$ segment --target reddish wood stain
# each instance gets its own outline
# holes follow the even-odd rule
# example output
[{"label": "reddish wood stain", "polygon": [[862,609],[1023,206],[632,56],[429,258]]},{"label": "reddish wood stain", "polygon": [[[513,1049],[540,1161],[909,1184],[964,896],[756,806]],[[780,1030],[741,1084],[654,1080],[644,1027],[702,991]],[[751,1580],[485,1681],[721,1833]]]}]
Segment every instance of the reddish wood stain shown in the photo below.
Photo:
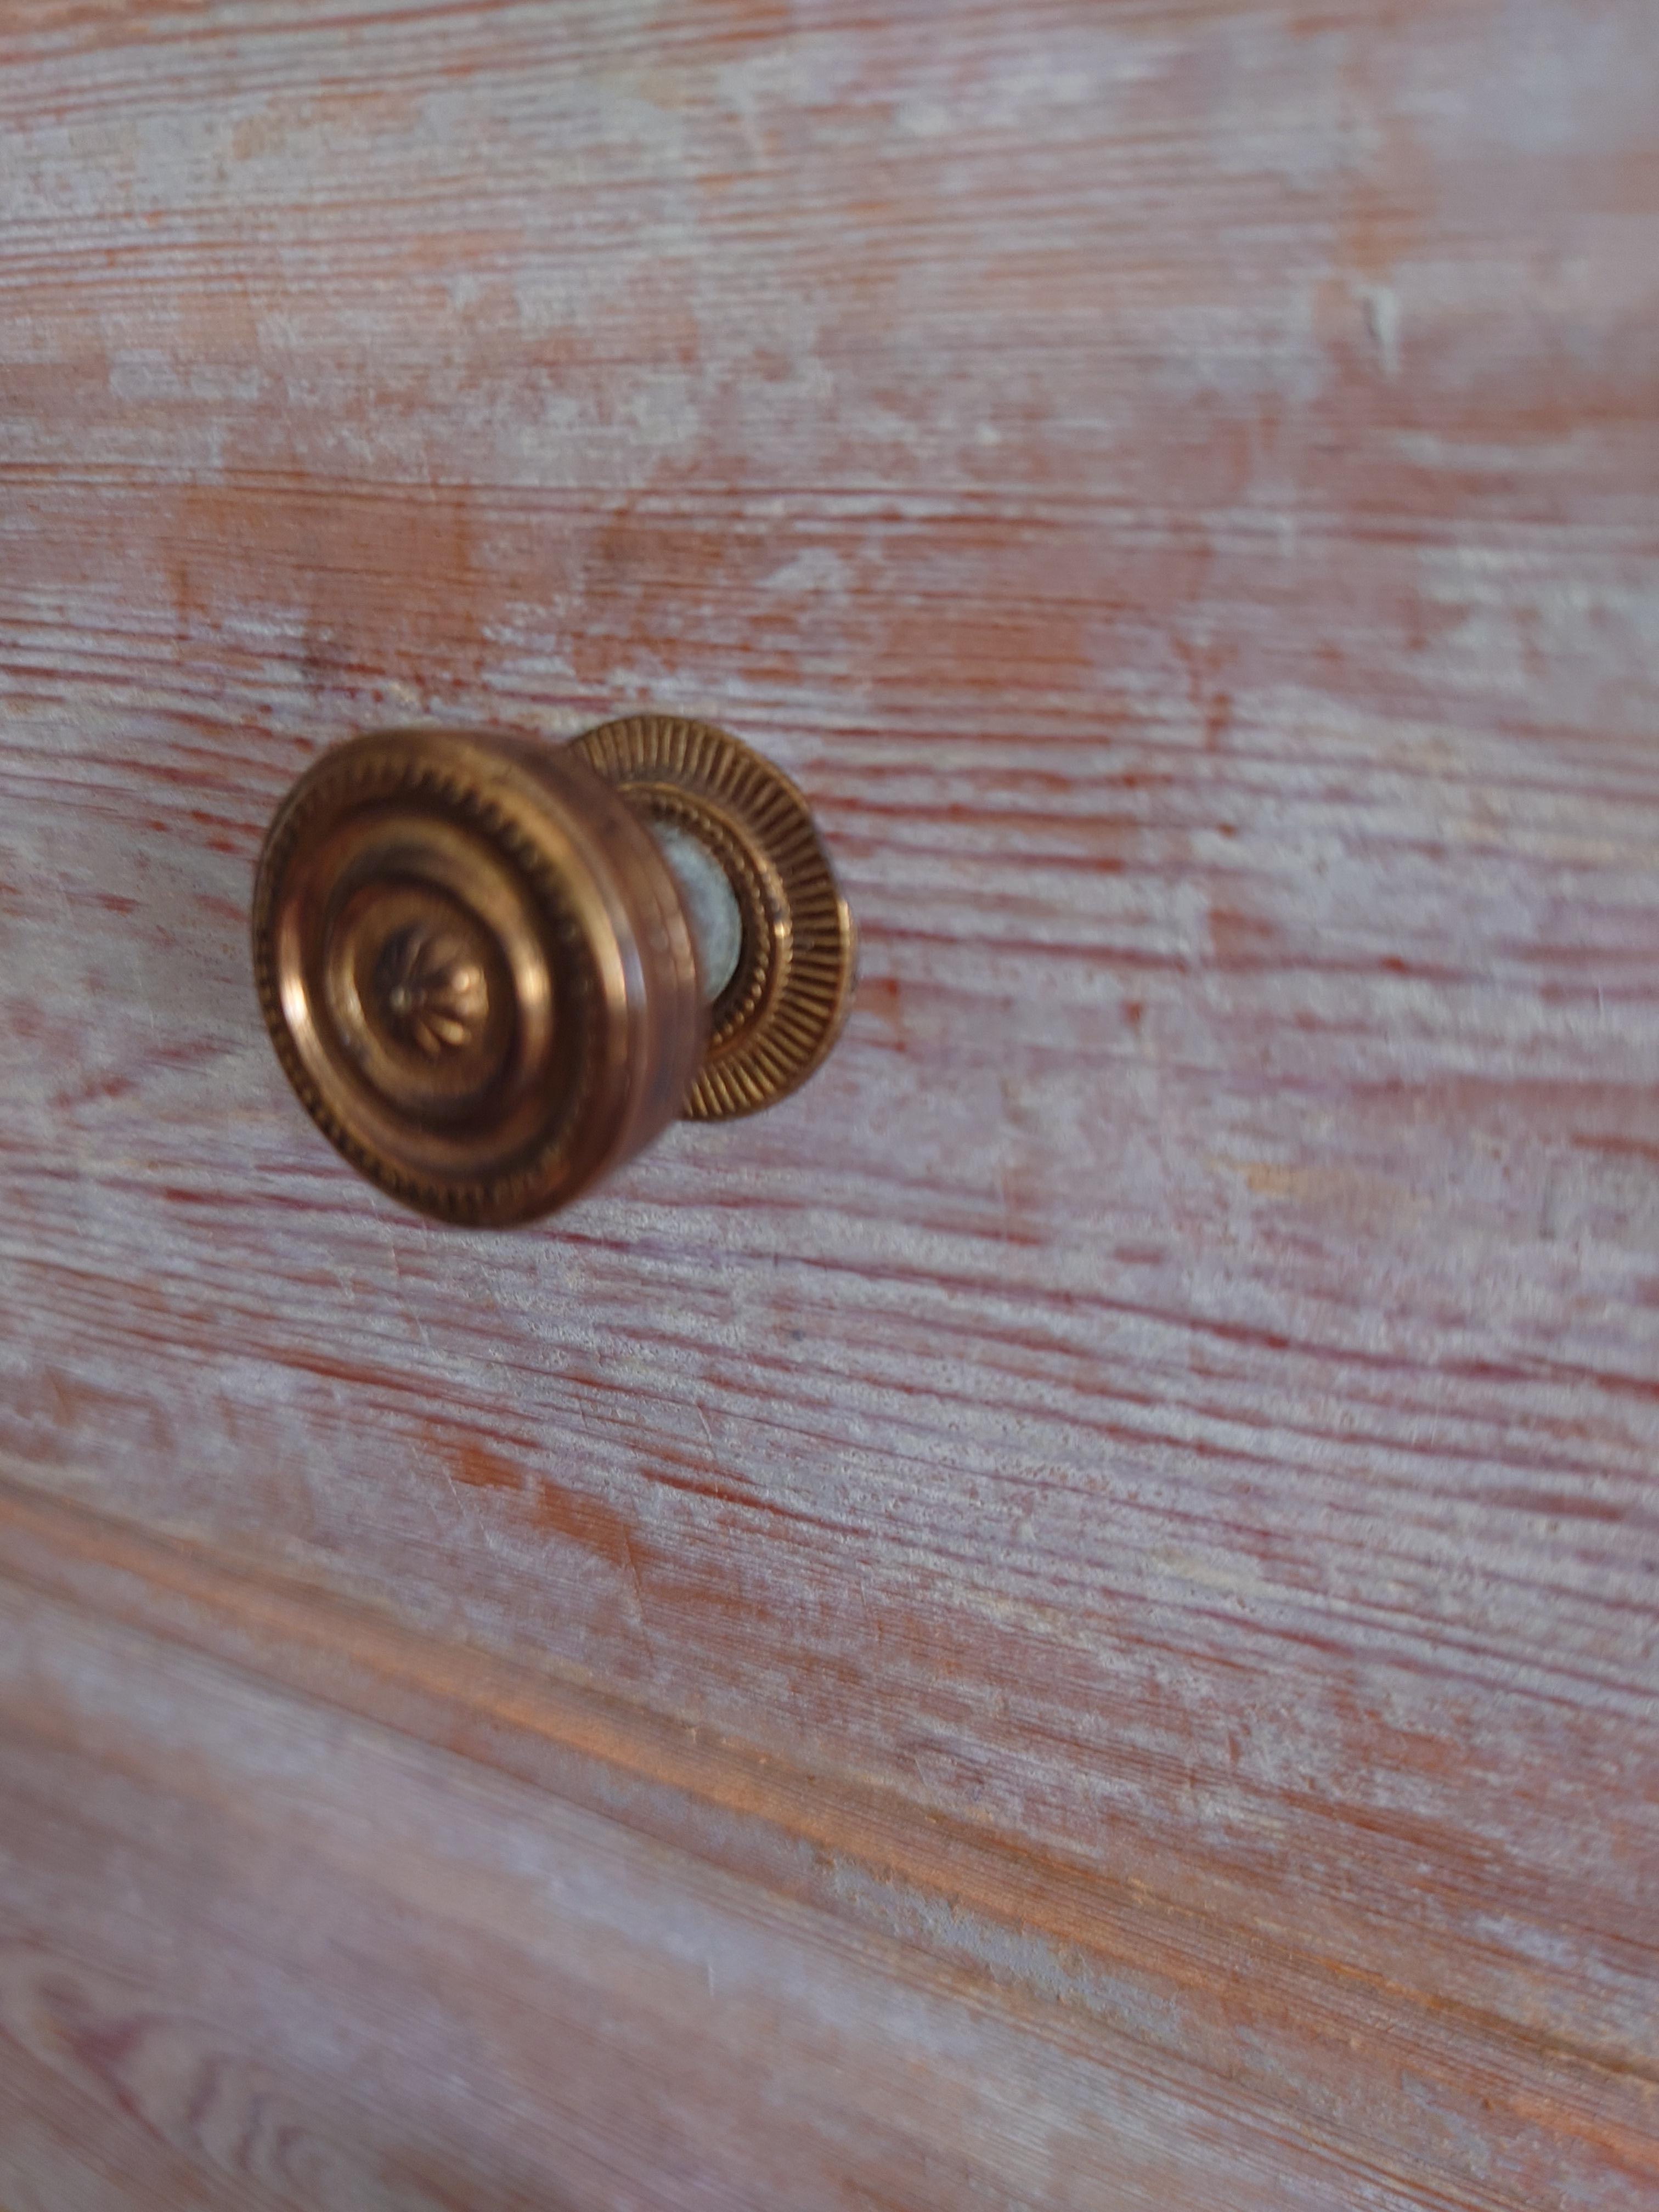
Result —
[{"label": "reddish wood stain", "polygon": [[[273,8],[24,0],[0,24],[0,2196],[56,2205],[951,2205],[1623,2209],[1659,2187],[1659,1522],[1650,1494],[1659,1437],[1658,18],[1644,0],[844,6]],[[555,737],[644,703],[724,720],[791,768],[817,808],[863,925],[865,980],[844,1044],[799,1100],[738,1130],[675,1132],[594,1205],[520,1237],[452,1236],[383,1205],[314,1138],[268,1054],[246,972],[248,874],[270,807],[319,747],[377,720],[503,720]]]}]

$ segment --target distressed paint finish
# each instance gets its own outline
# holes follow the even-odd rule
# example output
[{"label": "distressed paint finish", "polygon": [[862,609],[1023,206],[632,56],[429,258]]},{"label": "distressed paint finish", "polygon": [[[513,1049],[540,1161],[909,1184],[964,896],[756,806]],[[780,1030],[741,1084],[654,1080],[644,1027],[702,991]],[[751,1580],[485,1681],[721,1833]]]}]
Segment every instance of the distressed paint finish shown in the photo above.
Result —
[{"label": "distressed paint finish", "polygon": [[[801,2095],[830,2114],[805,1955],[874,1945],[845,2000],[946,2163],[869,2178],[852,2086],[822,2202],[957,2203],[1081,2203],[1062,2156],[919,2108],[955,2034],[1071,2039],[1078,2068],[1044,2112],[1126,2202],[1625,2207],[1659,2186],[1659,1526],[1652,1505],[1659,1382],[1659,19],[1644,0],[1401,0],[1401,5],[650,6],[19,8],[0,23],[0,1448],[20,1639],[49,1670],[85,1636],[167,1688],[179,1735],[128,1763],[152,1808],[122,1913],[181,1911],[194,1864],[162,1810],[199,1808],[224,1950],[160,1992],[210,2038],[255,1984],[247,1864],[276,1847],[214,1771],[226,1700],[277,1752],[338,1705],[319,1804],[404,1764],[449,1820],[458,1864],[577,1814],[649,1836],[661,1899],[739,1879],[780,1905],[773,2017]],[[389,717],[505,720],[557,735],[645,703],[724,721],[787,765],[814,799],[864,929],[864,989],[842,1046],[798,1100],[733,1131],[677,1130],[597,1203],[505,1240],[429,1229],[356,1182],[288,1098],[252,1006],[244,933],[252,858],[275,799],[320,744]],[[0,1708],[22,1778],[3,1901],[19,1941],[54,1947],[108,1869],[91,1800],[118,1766],[104,1676],[71,1672],[52,1698],[9,1676]],[[84,2000],[161,1975],[134,1927],[93,1916]],[[34,2028],[40,2112],[118,2107]],[[631,2048],[665,2051],[686,2033],[665,1936]],[[284,1874],[262,1956],[298,1959],[304,1879]],[[402,1911],[393,1870],[358,1903],[371,1955]],[[1147,2081],[1169,2098],[1170,2167],[1140,2163]],[[943,1975],[951,1994],[891,2042],[884,2006]],[[713,2203],[764,2189],[765,2128],[754,2168],[702,2168]],[[160,2129],[207,2203],[222,2180]]]},{"label": "distressed paint finish", "polygon": [[874,1935],[540,1792],[482,1775],[445,1753],[200,1667],[166,1646],[8,1589],[0,1596],[0,1760],[15,1846],[0,1891],[17,1934],[0,1944],[0,2142],[21,2143],[64,2199],[85,2166],[172,2154],[209,2205],[305,2206],[307,2212],[581,2205],[755,2208],[877,2205],[1163,2212],[1170,2203],[1237,2203],[1321,2212],[1343,2191],[1376,2212],[1407,2212],[1421,2200],[1407,2182],[1306,2131],[1287,2140],[1279,2114],[1186,2059],[1138,2047],[1065,2006],[1034,2005],[945,1958]]}]

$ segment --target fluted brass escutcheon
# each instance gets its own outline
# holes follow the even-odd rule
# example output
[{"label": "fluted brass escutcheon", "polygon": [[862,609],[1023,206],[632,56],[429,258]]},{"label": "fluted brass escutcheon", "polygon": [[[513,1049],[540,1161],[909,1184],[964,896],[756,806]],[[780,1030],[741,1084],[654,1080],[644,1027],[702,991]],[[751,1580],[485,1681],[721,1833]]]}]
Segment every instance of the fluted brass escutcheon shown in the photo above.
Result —
[{"label": "fluted brass escutcheon", "polygon": [[801,793],[774,765],[718,727],[658,714],[610,722],[576,741],[574,749],[652,824],[684,833],[715,857],[735,897],[741,921],[740,949],[729,978],[712,1000],[709,1045],[684,1110],[693,1119],[717,1119],[757,1110],[789,1094],[818,1066],[836,1040],[847,1011],[854,970],[853,924]]},{"label": "fluted brass escutcheon", "polygon": [[260,859],[252,919],[260,1002],[281,1061],[313,1118],[354,1165],[396,1197],[437,1218],[481,1225],[520,1222],[569,1202],[651,1140],[676,1114],[706,1120],[750,1112],[784,1097],[822,1061],[844,1018],[853,973],[853,926],[803,799],[784,776],[735,738],[706,726],[651,715],[609,725],[565,747],[498,732],[386,731],[348,741],[313,763],[276,811]]}]

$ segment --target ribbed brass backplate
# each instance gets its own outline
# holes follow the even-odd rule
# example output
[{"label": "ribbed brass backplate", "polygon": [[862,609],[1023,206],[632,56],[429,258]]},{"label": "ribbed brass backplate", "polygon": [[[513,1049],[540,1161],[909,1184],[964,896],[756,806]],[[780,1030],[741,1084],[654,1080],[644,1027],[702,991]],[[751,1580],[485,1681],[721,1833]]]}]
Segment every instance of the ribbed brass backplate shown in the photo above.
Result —
[{"label": "ribbed brass backplate", "polygon": [[575,740],[573,749],[640,814],[689,832],[707,847],[725,872],[742,912],[742,948],[735,970],[712,1005],[708,1049],[682,1110],[690,1119],[714,1120],[755,1112],[788,1095],[816,1069],[835,1042],[850,1004],[857,956],[855,928],[803,796],[782,771],[721,728],[697,721],[647,714],[611,722]]}]

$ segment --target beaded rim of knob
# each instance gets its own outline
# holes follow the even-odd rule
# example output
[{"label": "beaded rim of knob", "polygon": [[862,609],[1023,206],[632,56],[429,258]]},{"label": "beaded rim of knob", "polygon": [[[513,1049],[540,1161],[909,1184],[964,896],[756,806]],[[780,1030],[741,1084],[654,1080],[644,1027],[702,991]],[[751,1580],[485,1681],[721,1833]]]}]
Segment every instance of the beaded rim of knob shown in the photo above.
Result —
[{"label": "beaded rim of knob", "polygon": [[483,1227],[528,1220],[569,1202],[652,1139],[678,1112],[700,1065],[707,1031],[690,927],[669,867],[647,827],[579,756],[502,732],[391,730],[348,740],[313,763],[276,811],[260,858],[252,918],[258,999],[280,1061],[312,1118],[354,1166],[392,1195],[438,1219]]},{"label": "beaded rim of knob", "polygon": [[649,713],[613,720],[574,740],[572,748],[647,817],[686,830],[710,851],[726,875],[741,914],[742,948],[735,971],[713,1003],[708,1048],[682,1110],[689,1120],[720,1120],[757,1112],[791,1094],[817,1068],[836,1042],[849,1010],[856,969],[856,928],[801,792],[771,763],[721,728],[699,721]]}]

